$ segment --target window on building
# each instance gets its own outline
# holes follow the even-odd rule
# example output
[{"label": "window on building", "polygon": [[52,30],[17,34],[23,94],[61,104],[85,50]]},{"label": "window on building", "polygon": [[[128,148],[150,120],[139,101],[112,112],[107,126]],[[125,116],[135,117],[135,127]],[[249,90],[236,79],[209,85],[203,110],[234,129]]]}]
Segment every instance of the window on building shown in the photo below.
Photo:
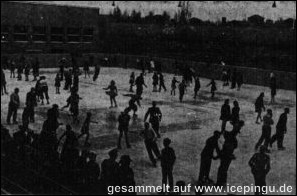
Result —
[{"label": "window on building", "polygon": [[28,41],[28,28],[29,27],[20,25],[16,25],[15,24],[14,29],[13,37],[15,41]]},{"label": "window on building", "polygon": [[51,30],[51,41],[54,42],[63,42],[64,40],[64,28],[62,27],[52,27]]},{"label": "window on building", "polygon": [[70,27],[71,28],[67,28],[67,34],[68,42],[80,42],[81,35],[80,30],[80,28],[76,28]]},{"label": "window on building", "polygon": [[83,42],[92,42],[93,40],[93,31],[94,31],[92,27],[88,27],[90,28],[85,28],[84,27],[83,32],[82,39],[83,37]]},{"label": "window on building", "polygon": [[8,41],[9,33],[9,26],[8,25],[4,25],[2,26],[1,24],[1,42],[5,42]]},{"label": "window on building", "polygon": [[43,26],[35,26],[33,27],[32,40],[34,41],[38,41],[45,42],[46,40],[46,28]]}]

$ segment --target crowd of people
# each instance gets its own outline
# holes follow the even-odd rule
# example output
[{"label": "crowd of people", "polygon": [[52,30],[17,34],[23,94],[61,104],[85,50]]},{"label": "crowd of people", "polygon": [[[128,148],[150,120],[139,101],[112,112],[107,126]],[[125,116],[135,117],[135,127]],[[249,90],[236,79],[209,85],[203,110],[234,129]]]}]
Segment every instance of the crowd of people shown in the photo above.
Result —
[{"label": "crowd of people", "polygon": [[[63,57],[59,62],[59,70],[54,80],[56,94],[60,94],[61,81],[64,81],[64,91],[70,91],[69,97],[65,100],[67,104],[60,109],[56,103],[47,112],[47,117],[40,132],[29,129],[29,123],[35,123],[35,108],[45,103],[50,104],[49,89],[46,76],[39,74],[39,62],[38,58],[28,60],[22,54],[17,63],[13,60],[9,60],[7,66],[11,70],[10,79],[15,77],[14,70],[17,69],[17,79],[22,81],[22,74],[25,74],[25,81],[29,81],[29,75],[32,71],[36,85],[27,93],[22,118],[22,122],[18,131],[11,136],[9,129],[1,124],[1,146],[2,156],[8,159],[16,159],[20,161],[29,162],[32,168],[51,178],[58,179],[64,179],[64,182],[75,184],[79,183],[87,186],[98,185],[103,193],[106,193],[108,186],[133,186],[137,183],[134,178],[134,172],[130,165],[131,161],[130,155],[122,155],[119,162],[117,161],[118,151],[122,149],[121,141],[124,135],[127,148],[132,148],[129,138],[130,112],[133,111],[133,117],[137,118],[137,111],[141,104],[144,87],[148,88],[145,82],[146,71],[141,65],[142,72],[136,77],[134,71],[130,74],[128,94],[123,95],[131,98],[128,104],[118,117],[118,125],[119,135],[116,148],[109,152],[109,159],[104,160],[100,167],[96,160],[96,154],[89,150],[91,145],[89,141],[90,133],[90,123],[98,123],[92,120],[92,113],[88,112],[85,120],[82,124],[79,136],[72,130],[72,124],[66,124],[64,133],[59,139],[57,135],[57,128],[65,126],[59,121],[60,111],[68,107],[73,119],[73,124],[79,125],[79,101],[84,98],[79,96],[79,84],[80,70],[75,56],[69,61]],[[206,140],[206,144],[201,153],[199,177],[197,183],[201,185],[213,184],[219,186],[226,186],[228,170],[231,163],[236,158],[234,152],[238,147],[237,137],[245,123],[240,118],[240,106],[237,100],[233,100],[233,108],[230,107],[230,100],[226,99],[222,106],[219,118],[222,122],[220,131],[214,131],[213,135]],[[262,134],[255,146],[256,154],[248,161],[255,179],[255,186],[266,186],[265,178],[270,169],[270,159],[268,154],[275,140],[279,150],[284,150],[283,142],[284,136],[287,131],[287,116],[290,111],[287,107],[280,117],[276,127],[276,133],[271,137],[273,111],[265,108],[264,99],[265,94],[263,91],[255,101],[256,123],[260,124],[263,120]],[[143,131],[139,134],[143,139],[148,155],[153,167],[157,167],[157,161],[161,160],[162,176],[162,183],[168,185],[173,192],[173,170],[177,157],[174,150],[170,145],[172,141],[168,138],[163,139],[164,148],[160,151],[157,141],[161,137],[160,124],[162,120],[162,110],[157,106],[157,102],[153,101],[151,106],[145,114],[143,121]],[[178,81],[176,76],[172,77],[170,94],[174,97],[177,87],[179,91],[179,100],[181,103],[193,78],[194,82],[193,99],[199,98],[198,92],[201,88],[200,77],[191,69],[182,73],[182,81]],[[17,115],[20,105],[19,88],[16,87],[10,97],[6,122],[9,126],[12,120],[12,124],[20,124],[17,120]],[[153,93],[167,91],[164,75],[159,67],[158,71],[155,64],[151,59],[150,63],[151,67],[149,71],[153,72]],[[243,74],[234,69],[232,76],[229,70],[224,69],[222,79],[224,87],[228,86],[231,80],[231,89],[240,89],[243,83]],[[83,64],[84,78],[90,77],[90,67],[94,67],[95,72],[91,80],[96,81],[100,73],[100,63],[95,63],[94,58],[90,56]],[[110,108],[118,107],[116,99],[119,94],[116,83],[113,79],[108,86],[104,89],[110,98]],[[216,182],[209,178],[212,160],[220,160]],[[275,103],[276,87],[276,80],[275,75],[271,73],[271,104]],[[7,94],[5,73],[1,68],[1,87],[2,95]],[[215,79],[211,79],[207,86],[211,87],[211,98],[214,98],[217,87]],[[79,138],[86,136],[83,148],[79,148]],[[232,125],[233,129],[229,131],[225,129],[228,122]],[[177,181],[177,185],[186,184],[182,181]],[[262,120],[263,109],[267,111]],[[136,90],[134,94],[134,86],[136,86]],[[260,194],[264,192],[260,191],[256,192]]]}]

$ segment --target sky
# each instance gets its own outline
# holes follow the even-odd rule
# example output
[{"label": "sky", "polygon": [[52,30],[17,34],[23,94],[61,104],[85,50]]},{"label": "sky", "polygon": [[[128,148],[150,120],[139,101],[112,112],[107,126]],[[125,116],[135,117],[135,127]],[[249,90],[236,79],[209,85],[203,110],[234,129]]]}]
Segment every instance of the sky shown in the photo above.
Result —
[{"label": "sky", "polygon": [[[203,20],[215,21],[219,21],[222,17],[226,17],[228,21],[233,20],[241,20],[245,19],[250,16],[257,14],[263,16],[267,19],[277,20],[281,18],[283,19],[292,18],[296,19],[296,1],[276,1],[277,8],[272,8],[273,1],[189,1],[189,9],[192,13],[192,17],[196,17]],[[151,10],[155,14],[161,14],[165,11],[172,17],[177,13],[180,8],[178,6],[178,1],[115,1],[116,6],[117,6],[124,12],[130,13],[134,10],[141,12],[142,16],[146,16]],[[112,1],[38,1],[38,3],[51,4],[74,6],[85,7],[100,8],[100,14],[109,14],[114,8],[112,5]],[[28,2],[34,2],[32,1],[25,1]]]}]

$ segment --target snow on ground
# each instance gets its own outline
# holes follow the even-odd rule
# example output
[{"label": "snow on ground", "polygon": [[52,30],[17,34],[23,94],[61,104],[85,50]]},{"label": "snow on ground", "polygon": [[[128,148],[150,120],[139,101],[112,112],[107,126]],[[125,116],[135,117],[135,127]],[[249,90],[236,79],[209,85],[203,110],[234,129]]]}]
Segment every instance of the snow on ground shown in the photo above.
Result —
[{"label": "snow on ground", "polygon": [[[161,169],[152,167],[147,155],[145,148],[139,133],[143,126],[144,115],[153,100],[157,102],[164,116],[161,125],[162,138],[168,137],[172,139],[172,147],[176,150],[177,160],[174,170],[174,181],[183,180],[187,183],[193,183],[197,180],[200,164],[200,154],[206,139],[212,135],[213,131],[220,129],[219,112],[225,98],[229,98],[231,103],[236,99],[240,102],[241,112],[241,117],[246,123],[238,138],[239,146],[235,153],[237,159],[232,162],[228,174],[228,184],[233,185],[250,185],[254,183],[253,177],[248,166],[248,161],[254,152],[254,146],[261,134],[261,125],[255,124],[254,101],[262,90],[266,93],[266,100],[268,104],[270,92],[267,87],[244,85],[240,91],[222,88],[222,82],[217,82],[218,90],[215,99],[210,100],[210,87],[205,87],[210,80],[202,78],[201,83],[202,87],[198,99],[194,102],[192,86],[188,90],[183,103],[178,103],[178,94],[174,97],[170,95],[170,86],[173,75],[165,74],[166,85],[168,89],[166,93],[152,93],[152,74],[147,74],[145,79],[148,86],[144,91],[142,106],[138,112],[138,118],[131,122],[130,135],[132,143],[132,149],[126,149],[123,140],[122,145],[123,149],[118,155],[129,154],[133,160],[132,166],[134,169],[137,185],[161,185]],[[91,124],[91,150],[97,153],[97,160],[100,164],[107,156],[107,152],[116,147],[118,135],[116,117],[127,106],[129,98],[121,95],[129,92],[129,75],[133,70],[138,75],[140,70],[135,70],[116,68],[102,68],[98,81],[94,82],[88,78],[80,77],[80,85],[79,94],[83,98],[80,103],[80,122],[84,119],[87,111],[92,111],[94,120],[99,124]],[[267,107],[273,109],[275,123],[285,107],[290,107],[291,111],[288,122],[288,132],[283,143],[287,147],[286,151],[277,151],[275,144],[271,155],[271,171],[267,177],[267,185],[280,186],[284,184],[293,186],[293,195],[296,191],[296,92],[292,91],[279,90],[276,98],[277,104]],[[54,80],[56,69],[47,69],[40,72],[48,76],[49,90],[51,105],[38,106],[36,113],[36,123],[30,126],[34,131],[39,131],[46,116],[46,111],[52,104],[56,103],[61,107],[66,104],[66,99],[70,94],[62,89],[60,95],[55,95]],[[20,87],[21,108],[18,113],[18,121],[21,122],[21,115],[26,93],[36,84],[32,82],[19,81],[8,78],[10,73],[6,72],[7,86],[11,93],[15,87]],[[109,109],[109,99],[102,88],[107,87],[111,80],[115,80],[119,91],[117,99],[119,108],[115,109]],[[1,96],[1,123],[6,125],[6,119],[9,96]],[[219,161],[213,161],[210,177],[216,181],[216,177]],[[71,123],[71,119],[66,110],[61,113],[61,120],[64,124]],[[10,125],[11,133],[17,130],[17,125]],[[62,126],[58,131],[59,136],[66,127]],[[74,126],[75,131],[79,132],[81,126]],[[162,147],[162,139],[158,141],[160,147]],[[232,129],[229,124],[227,130]]]}]

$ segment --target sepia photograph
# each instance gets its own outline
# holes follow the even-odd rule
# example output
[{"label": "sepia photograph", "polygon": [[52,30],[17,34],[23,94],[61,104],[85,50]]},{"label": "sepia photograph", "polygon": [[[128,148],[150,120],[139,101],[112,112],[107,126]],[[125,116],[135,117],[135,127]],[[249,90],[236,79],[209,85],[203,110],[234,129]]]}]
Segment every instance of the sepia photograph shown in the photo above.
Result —
[{"label": "sepia photograph", "polygon": [[1,195],[296,195],[296,1],[1,1]]}]

